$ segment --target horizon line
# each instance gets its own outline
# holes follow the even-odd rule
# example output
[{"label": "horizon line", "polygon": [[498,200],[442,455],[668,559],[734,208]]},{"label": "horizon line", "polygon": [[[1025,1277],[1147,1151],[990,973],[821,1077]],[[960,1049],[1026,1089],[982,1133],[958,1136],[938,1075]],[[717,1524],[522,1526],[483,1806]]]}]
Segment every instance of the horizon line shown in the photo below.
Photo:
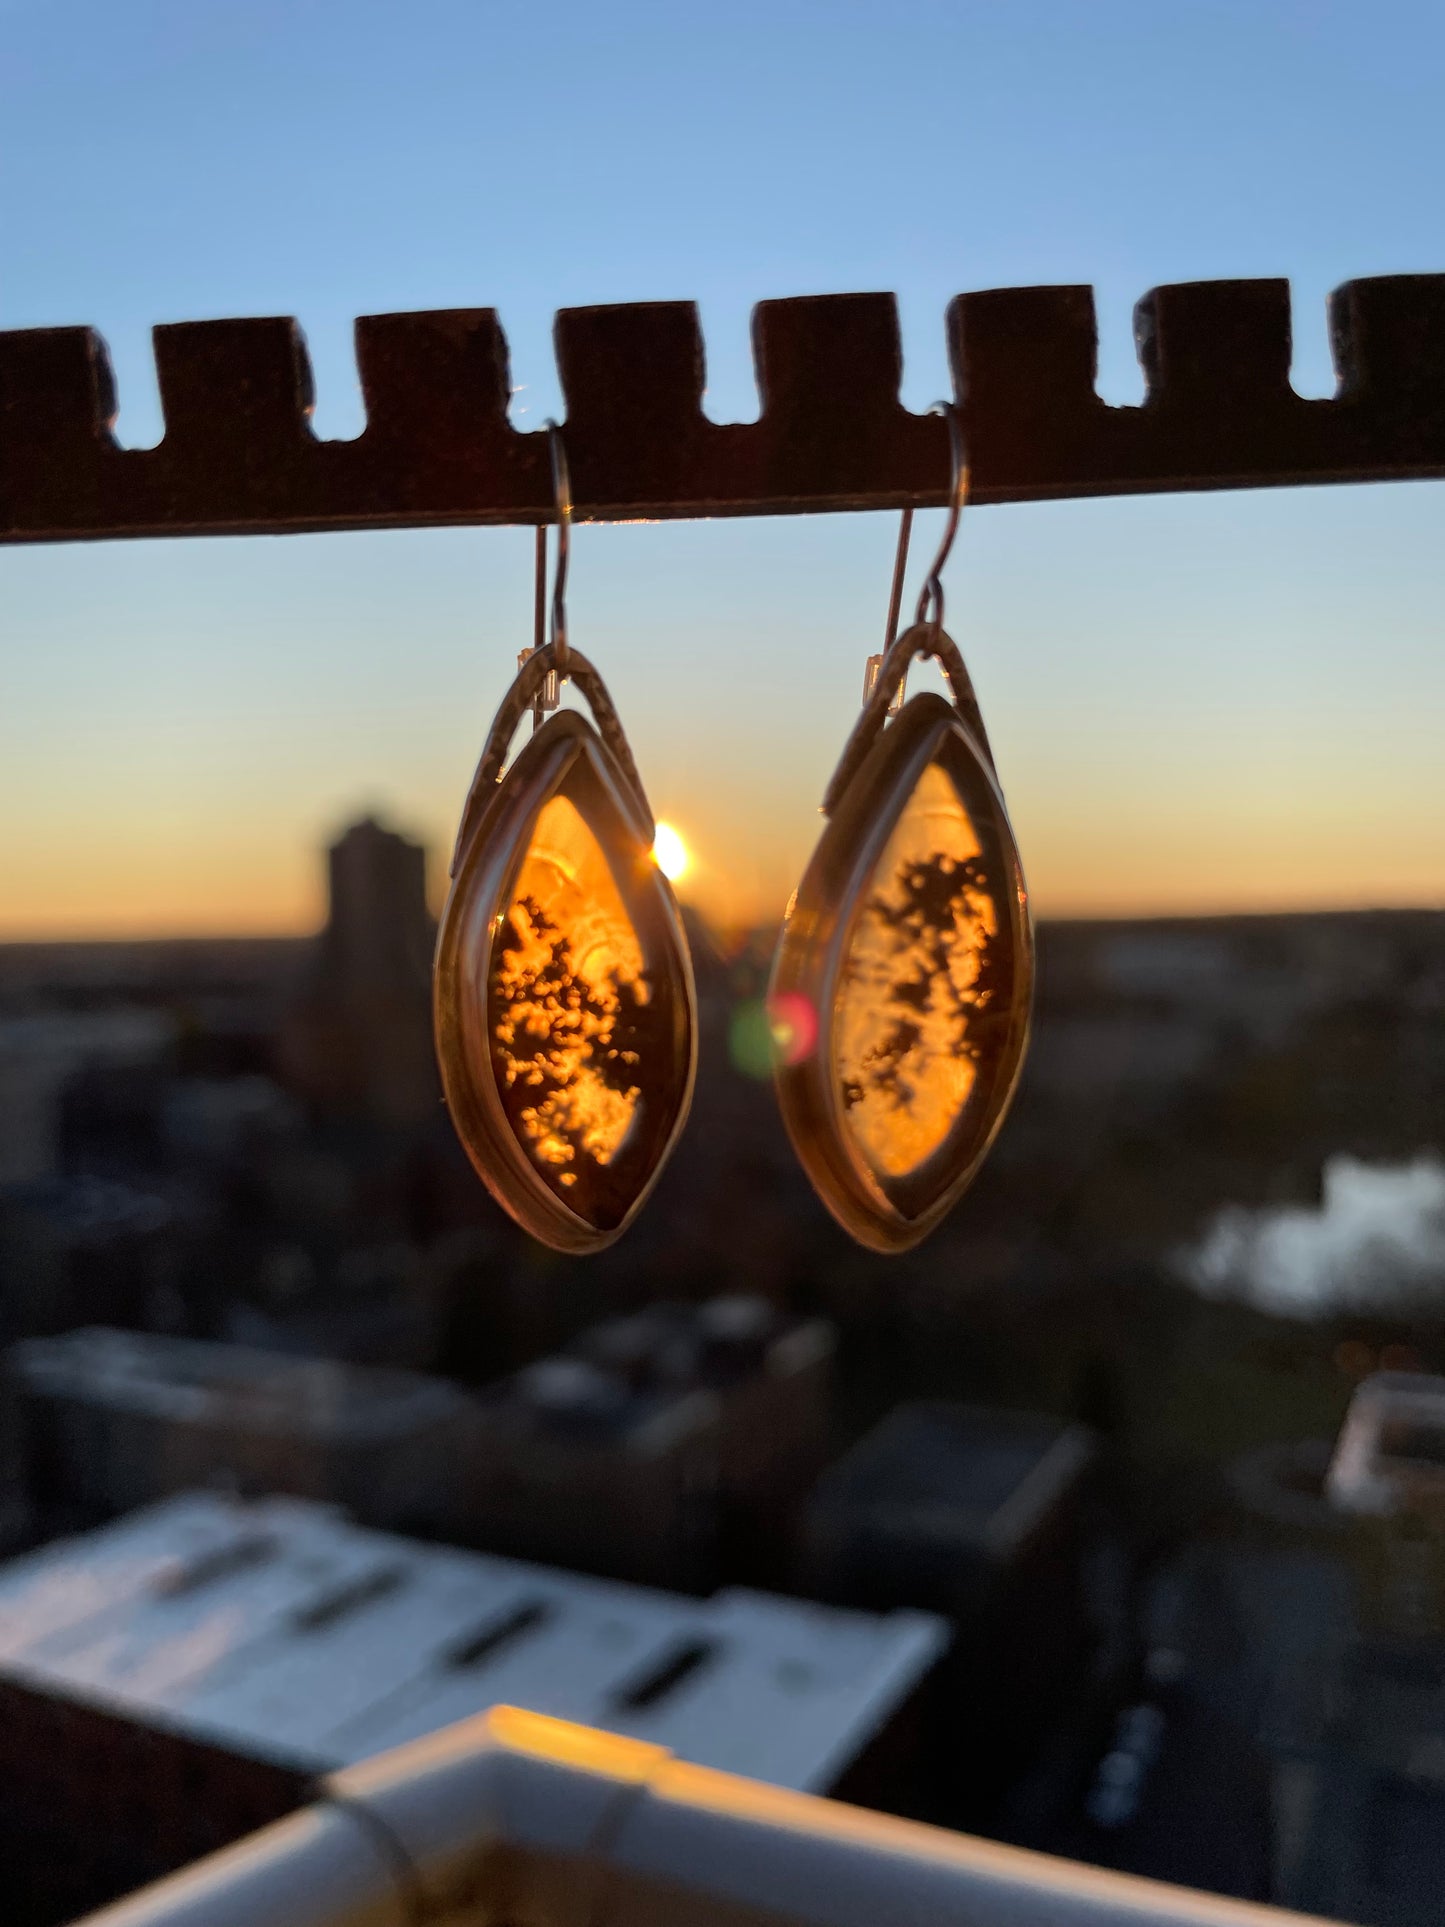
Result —
[{"label": "horizon line", "polygon": [[[1445,915],[1445,902],[1426,902],[1215,907],[1196,909],[1107,909],[1035,913],[1034,925],[1175,924],[1216,923],[1357,916],[1361,917]],[[318,940],[327,928],[324,922],[311,928],[230,928],[175,930],[93,930],[8,934],[0,930],[0,950],[133,945],[196,945],[210,943],[304,943]],[[735,923],[715,923],[697,905],[684,902],[682,907],[696,916],[714,936],[745,937],[782,926],[782,915]]]}]

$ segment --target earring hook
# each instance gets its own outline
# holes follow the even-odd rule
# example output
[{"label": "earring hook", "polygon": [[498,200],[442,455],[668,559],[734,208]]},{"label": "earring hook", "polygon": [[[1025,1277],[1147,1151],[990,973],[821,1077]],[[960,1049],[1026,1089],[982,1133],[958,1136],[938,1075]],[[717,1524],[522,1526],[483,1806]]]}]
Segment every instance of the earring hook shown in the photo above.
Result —
[{"label": "earring hook", "polygon": [[[546,639],[547,561],[547,534],[549,525],[544,523],[536,526],[534,548],[534,611],[532,646],[519,652],[517,669],[522,669],[530,658],[543,649]],[[553,669],[537,687],[532,705],[532,725],[534,732],[541,726],[546,716],[558,707],[560,694],[559,679]]]},{"label": "earring hook", "polygon": [[909,551],[914,511],[910,507],[902,512],[887,618],[884,645],[885,654],[897,638],[903,588]]},{"label": "earring hook", "polygon": [[949,430],[951,473],[949,512],[939,547],[924,582],[917,605],[915,624],[942,628],[944,616],[944,593],[940,576],[952,548],[968,493],[969,471],[966,463],[961,419],[954,402],[940,401],[928,412],[944,416]]},{"label": "earring hook", "polygon": [[535,531],[534,560],[534,616],[532,653],[542,649],[546,639],[545,617],[547,573],[547,524],[539,524]]},{"label": "earring hook", "polygon": [[[866,705],[876,685],[885,656],[896,641],[914,512],[910,507],[902,512],[891,587],[883,649],[880,653],[870,655],[866,660],[862,701]],[[902,706],[902,689],[901,684],[889,713],[894,715]]]},{"label": "earring hook", "polygon": [[[953,402],[940,401],[928,412],[943,415],[949,430],[951,473],[948,516],[940,544],[928,571],[916,607],[914,625],[942,629],[944,612],[944,594],[940,577],[953,545],[967,496],[969,473],[965,462],[961,420]],[[913,509],[903,510],[895,559],[883,652],[866,659],[863,700],[867,705],[877,684],[885,657],[896,640],[913,520]],[[906,668],[894,691],[888,713],[893,716],[902,708]]]},{"label": "earring hook", "polygon": [[557,544],[551,607],[551,641],[556,672],[560,681],[568,675],[570,654],[567,635],[565,595],[570,555],[570,532],[573,509],[569,469],[561,429],[555,420],[549,419],[545,423],[549,438],[557,533]]}]

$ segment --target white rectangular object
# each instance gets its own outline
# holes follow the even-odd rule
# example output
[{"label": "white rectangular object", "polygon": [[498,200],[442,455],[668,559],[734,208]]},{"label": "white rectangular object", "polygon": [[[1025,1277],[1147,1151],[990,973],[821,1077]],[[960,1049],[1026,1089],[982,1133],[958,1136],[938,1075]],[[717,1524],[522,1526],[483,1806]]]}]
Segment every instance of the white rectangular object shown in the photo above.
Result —
[{"label": "white rectangular object", "polygon": [[0,1569],[0,1677],[258,1759],[314,1771],[333,1770],[502,1703],[653,1741],[690,1761],[800,1790],[826,1790],[919,1686],[948,1643],[945,1622],[920,1613],[867,1614],[739,1590],[696,1599],[356,1528],[333,1509],[292,1498],[242,1505],[218,1495],[184,1494]]}]

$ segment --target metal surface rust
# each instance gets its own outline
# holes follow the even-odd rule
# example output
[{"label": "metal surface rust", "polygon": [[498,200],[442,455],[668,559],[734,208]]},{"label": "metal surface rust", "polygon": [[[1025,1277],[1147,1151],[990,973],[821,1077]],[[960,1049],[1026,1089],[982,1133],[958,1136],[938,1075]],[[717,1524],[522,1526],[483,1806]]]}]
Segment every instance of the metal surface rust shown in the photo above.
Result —
[{"label": "metal surface rust", "polygon": [[[553,508],[547,437],[510,426],[507,346],[494,310],[474,309],[364,317],[355,326],[367,426],[355,441],[321,441],[310,432],[311,370],[299,327],[287,318],[179,323],[154,330],[166,435],[154,449],[122,449],[111,434],[116,402],[105,344],[87,327],[0,332],[0,542],[549,521]],[[1136,336],[1148,386],[1142,406],[1111,407],[1095,391],[1097,340],[1093,291],[1079,286],[997,290],[960,295],[948,309],[949,356],[966,434],[975,504],[1162,491],[1445,477],[1445,275],[1406,275],[1346,283],[1330,300],[1330,325],[1340,389],[1332,400],[1303,399],[1291,389],[1290,293],[1283,279],[1182,284],[1152,291],[1136,308]],[[902,408],[897,303],[886,293],[765,301],[754,311],[753,343],[763,411],[756,424],[715,424],[703,415],[704,349],[695,305],[683,302],[562,310],[554,327],[578,520],[620,520],[935,506],[948,498],[946,423]]]}]

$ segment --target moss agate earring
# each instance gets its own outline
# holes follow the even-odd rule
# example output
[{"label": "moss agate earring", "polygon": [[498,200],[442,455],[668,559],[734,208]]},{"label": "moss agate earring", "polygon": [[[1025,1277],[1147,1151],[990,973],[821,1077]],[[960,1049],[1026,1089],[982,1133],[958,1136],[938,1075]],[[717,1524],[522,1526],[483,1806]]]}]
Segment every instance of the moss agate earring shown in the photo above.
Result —
[{"label": "moss agate earring", "polygon": [[[822,1201],[855,1240],[881,1253],[907,1250],[931,1231],[969,1187],[997,1134],[1017,1086],[1028,1036],[1034,969],[1033,934],[1022,867],[976,699],[959,650],[943,629],[942,568],[956,531],[966,488],[960,426],[952,406],[944,404],[954,454],[951,514],[912,626],[894,642],[908,527],[900,540],[886,653],[870,660],[865,705],[823,801],[827,824],[789,909],[774,963],[770,993],[778,1101],[792,1144]],[[899,708],[908,666],[920,656],[939,662],[953,699],[922,692]]]},{"label": "moss agate earring", "polygon": [[[559,532],[550,642],[524,652],[518,674],[493,723],[462,815],[434,963],[435,1044],[447,1106],[470,1161],[492,1194],[525,1231],[555,1249],[578,1254],[602,1249],[627,1229],[655,1182],[684,1124],[694,1080],[697,1030],[691,961],[676,901],[653,857],[654,822],[625,734],[597,670],[567,643],[564,602],[570,498],[560,434],[551,427]],[[570,679],[587,699],[596,723],[557,705],[560,684]],[[508,768],[502,767],[515,730],[530,707],[535,731]]]}]

